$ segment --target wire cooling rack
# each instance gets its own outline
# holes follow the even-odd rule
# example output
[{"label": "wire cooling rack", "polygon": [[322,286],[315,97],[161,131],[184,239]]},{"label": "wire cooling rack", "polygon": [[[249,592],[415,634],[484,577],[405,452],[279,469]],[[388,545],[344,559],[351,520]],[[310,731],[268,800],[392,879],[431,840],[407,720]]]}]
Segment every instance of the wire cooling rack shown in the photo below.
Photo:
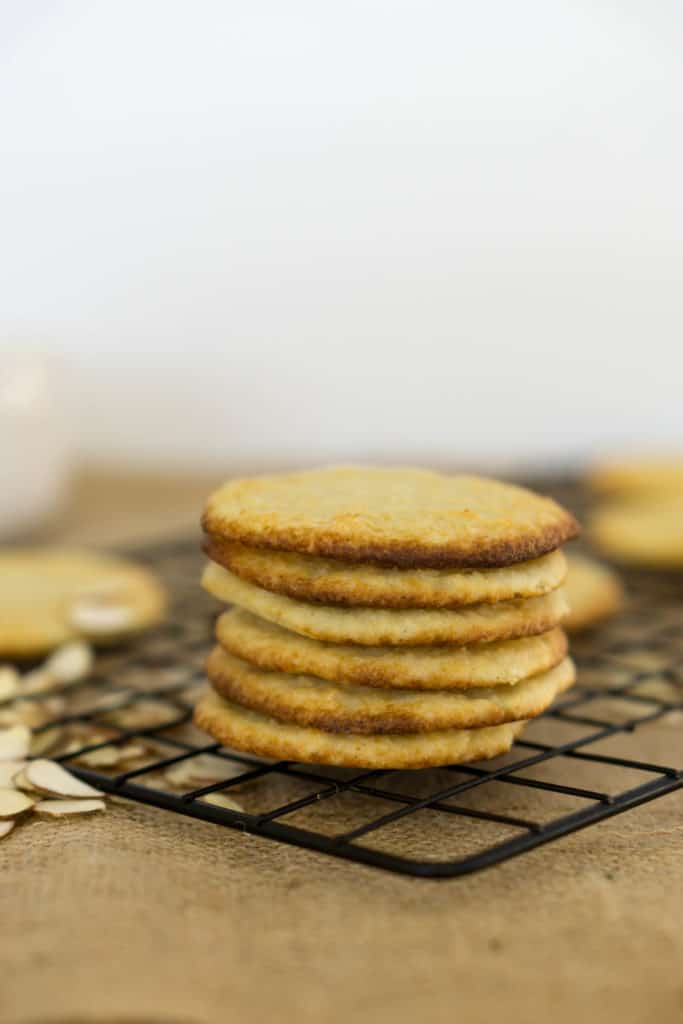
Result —
[{"label": "wire cooling rack", "polygon": [[[680,742],[683,719],[683,633],[681,629],[682,579],[638,572],[625,578],[632,599],[624,614],[573,644],[580,683],[543,716],[529,725],[508,755],[489,762],[418,771],[345,770],[285,762],[272,763],[221,748],[191,725],[191,707],[203,682],[203,663],[211,643],[217,604],[197,587],[201,558],[194,542],[161,545],[133,553],[165,579],[174,599],[168,623],[126,648],[98,657],[98,675],[68,691],[68,705],[57,719],[35,730],[39,741],[49,751],[51,736],[71,730],[71,740],[62,753],[50,753],[81,778],[110,793],[203,820],[403,874],[426,877],[455,877],[493,865],[668,793],[683,785]],[[140,762],[125,770],[87,767],[88,754],[142,742],[148,746]],[[211,780],[178,785],[177,770],[185,762],[192,780],[192,766],[211,762]],[[86,738],[92,728],[106,730],[92,742]],[[142,725],[135,712],[145,711]]]}]

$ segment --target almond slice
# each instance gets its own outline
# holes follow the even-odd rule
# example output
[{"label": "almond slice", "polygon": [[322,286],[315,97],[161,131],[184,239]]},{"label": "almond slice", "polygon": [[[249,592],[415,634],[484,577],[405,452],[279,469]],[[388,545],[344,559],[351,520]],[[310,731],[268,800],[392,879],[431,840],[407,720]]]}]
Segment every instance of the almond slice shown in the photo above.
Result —
[{"label": "almond slice", "polygon": [[64,697],[56,695],[45,698],[39,705],[42,710],[51,717],[57,717],[65,712],[67,705],[66,699]]},{"label": "almond slice", "polygon": [[0,731],[18,724],[23,724],[25,715],[16,707],[5,709],[0,709]]},{"label": "almond slice", "polygon": [[50,799],[40,801],[35,804],[33,809],[38,814],[53,817],[64,817],[82,814],[88,814],[105,810],[105,802],[100,799]]},{"label": "almond slice", "polygon": [[134,690],[122,690],[114,693],[106,693],[98,697],[93,703],[88,706],[88,711],[107,711],[116,710],[119,705],[124,703],[134,696]]},{"label": "almond slice", "polygon": [[214,757],[204,754],[181,761],[165,769],[164,774],[166,781],[175,788],[186,789],[196,789],[200,787],[224,780],[228,780],[244,772],[244,767],[235,765],[227,760]]},{"label": "almond slice", "polygon": [[62,685],[70,685],[85,679],[91,673],[94,661],[92,648],[86,643],[81,641],[75,641],[63,645],[50,655],[43,667],[49,673]]},{"label": "almond slice", "polygon": [[231,797],[226,794],[219,791],[220,792],[210,793],[201,798],[201,800],[213,805],[240,812],[245,812],[244,807]]},{"label": "almond slice", "polygon": [[12,666],[0,666],[0,704],[13,699],[19,691],[19,673]]},{"label": "almond slice", "polygon": [[128,706],[118,709],[113,709],[104,716],[106,721],[120,728],[135,730],[155,727],[164,723],[172,721],[177,717],[177,710],[172,710],[166,705],[150,700],[141,699]]},{"label": "almond slice", "polygon": [[95,769],[115,767],[120,763],[121,757],[120,752],[117,747],[107,746],[78,755],[74,759],[76,763]]},{"label": "almond slice", "polygon": [[24,793],[12,788],[0,788],[0,820],[15,819],[22,816],[30,810],[34,805],[35,801],[30,797]]},{"label": "almond slice", "polygon": [[50,760],[38,759],[30,762],[22,774],[28,784],[38,792],[48,796],[82,798],[99,797],[104,796],[102,792],[74,777],[59,764]]},{"label": "almond slice", "polygon": [[31,728],[37,728],[46,723],[50,717],[48,710],[44,705],[48,702],[29,700],[25,700],[10,707],[0,709],[0,729],[20,724]]},{"label": "almond slice", "polygon": [[120,756],[120,764],[124,765],[152,755],[154,752],[152,748],[142,743],[131,743],[119,748]]},{"label": "almond slice", "polygon": [[0,762],[0,788],[16,788],[15,783],[15,778],[18,773],[24,769],[27,763],[26,761],[14,759],[6,761]]},{"label": "almond slice", "polygon": [[[33,788],[26,777],[26,767],[24,767],[15,774],[12,781],[13,783],[13,787],[30,795],[39,796],[41,795]],[[25,766],[28,766],[28,762],[25,762]]]},{"label": "almond slice", "polygon": [[110,745],[78,755],[73,759],[79,763],[95,769],[102,768],[117,767],[144,757],[147,753],[147,749],[143,745],[131,743],[120,747]]},{"label": "almond slice", "polygon": [[28,756],[31,737],[31,733],[28,727],[22,724],[19,724],[7,729],[0,730],[0,761],[19,759],[24,759]]},{"label": "almond slice", "polygon": [[0,821],[0,840],[1,840],[8,836],[13,829],[15,824],[14,819],[4,821]]},{"label": "almond slice", "polygon": [[24,695],[30,695],[48,693],[54,690],[60,685],[56,678],[44,665],[23,675],[21,681],[21,690]]},{"label": "almond slice", "polygon": [[33,757],[40,757],[49,753],[53,753],[59,746],[64,737],[64,729],[59,726],[55,726],[40,733],[33,735],[30,744],[30,755]]},{"label": "almond slice", "polygon": [[93,594],[79,598],[70,609],[69,616],[70,624],[83,634],[97,638],[114,637],[123,633],[131,632],[136,623],[136,618],[133,608],[114,599]]}]

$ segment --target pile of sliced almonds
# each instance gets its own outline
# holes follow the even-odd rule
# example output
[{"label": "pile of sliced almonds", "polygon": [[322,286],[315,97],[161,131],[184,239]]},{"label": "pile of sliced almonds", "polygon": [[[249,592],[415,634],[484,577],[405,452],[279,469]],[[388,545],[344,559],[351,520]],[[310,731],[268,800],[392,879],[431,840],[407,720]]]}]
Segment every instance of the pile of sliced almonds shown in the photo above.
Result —
[{"label": "pile of sliced almonds", "polygon": [[[67,711],[67,702],[61,692],[91,676],[94,663],[93,649],[88,643],[79,640],[68,642],[53,652],[41,665],[22,674],[13,666],[0,666],[0,840],[9,834],[16,824],[34,814],[61,818],[104,810],[104,794],[74,777],[60,764],[45,758],[72,754],[75,763],[100,771],[126,771],[140,767],[161,754],[152,740],[141,737],[116,744],[117,731],[153,728],[176,716],[162,702],[146,699],[126,703],[134,690],[102,695],[92,708],[101,710],[101,725],[87,722],[58,723],[32,735],[32,730],[48,725]],[[221,758],[201,755],[171,765],[160,774],[172,791],[185,792],[217,783],[243,771]],[[218,791],[201,798],[208,803],[239,811],[244,809],[231,795]],[[79,754],[79,749],[97,747]],[[30,699],[15,701],[19,696]]]},{"label": "pile of sliced almonds", "polygon": [[31,730],[25,725],[20,724],[0,731],[0,840],[9,835],[17,824],[33,814],[50,818],[66,818],[76,815],[90,814],[105,810],[104,793],[74,777],[59,763],[42,758],[28,760],[31,746]]},{"label": "pile of sliced almonds", "polygon": [[30,697],[56,693],[86,679],[92,672],[94,661],[94,654],[90,645],[82,641],[73,641],[65,644],[54,651],[40,666],[22,674],[14,667],[9,665],[0,666],[0,705],[19,697]]}]

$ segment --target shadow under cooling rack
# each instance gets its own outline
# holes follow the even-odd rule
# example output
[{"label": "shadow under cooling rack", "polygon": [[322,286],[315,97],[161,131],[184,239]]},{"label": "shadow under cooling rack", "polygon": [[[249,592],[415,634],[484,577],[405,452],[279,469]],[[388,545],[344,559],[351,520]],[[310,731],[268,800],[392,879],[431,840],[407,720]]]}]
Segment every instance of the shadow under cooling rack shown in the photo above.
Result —
[{"label": "shadow under cooling rack", "polygon": [[[682,711],[683,643],[680,626],[681,581],[640,574],[631,589],[635,600],[621,617],[574,645],[580,683],[545,715],[531,723],[508,755],[490,762],[419,771],[350,771],[285,762],[269,763],[220,748],[191,725],[191,707],[202,679],[202,665],[211,641],[216,604],[196,586],[202,560],[192,544],[173,544],[134,552],[165,580],[175,601],[169,622],[128,649],[100,656],[97,678],[69,692],[69,713],[37,730],[49,739],[50,730],[71,730],[71,740],[63,752],[52,753],[77,775],[105,791],[195,818],[400,873],[425,877],[455,877],[495,864],[675,790],[683,784],[679,754]],[[138,763],[124,771],[86,765],[95,753],[137,744],[145,744]]]}]

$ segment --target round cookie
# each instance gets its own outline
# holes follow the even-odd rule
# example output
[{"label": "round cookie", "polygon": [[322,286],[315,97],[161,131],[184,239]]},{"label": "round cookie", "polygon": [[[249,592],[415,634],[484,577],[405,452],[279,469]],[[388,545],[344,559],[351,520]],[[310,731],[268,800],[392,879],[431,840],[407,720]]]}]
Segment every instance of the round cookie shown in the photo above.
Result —
[{"label": "round cookie", "polygon": [[572,660],[566,657],[557,667],[511,686],[472,689],[463,692],[408,690],[390,691],[325,681],[309,675],[295,675],[261,670],[216,647],[208,658],[207,673],[215,691],[231,701],[282,721],[318,728],[330,732],[369,734],[431,732],[450,728],[466,729],[495,725],[537,717],[550,705],[558,693],[570,687],[576,678]]},{"label": "round cookie", "polygon": [[392,734],[363,735],[330,733],[314,728],[285,723],[242,707],[223,698],[212,691],[200,699],[195,709],[194,722],[225,746],[268,758],[283,759],[299,762],[374,769],[409,769],[469,762],[493,758],[508,751],[524,726],[525,722],[513,722],[502,725],[476,729],[451,729],[410,735]]},{"label": "round cookie", "polygon": [[528,677],[552,668],[564,658],[567,648],[566,636],[560,627],[536,636],[463,646],[448,645],[405,647],[381,647],[327,643],[296,634],[235,607],[219,616],[216,628],[216,640],[228,652],[263,669],[288,673],[310,675],[331,681],[384,688],[443,689],[463,689],[474,687],[508,686]]},{"label": "round cookie", "polygon": [[587,473],[587,482],[590,488],[597,493],[606,495],[629,496],[653,496],[657,494],[683,494],[683,455],[676,456],[670,455],[606,460],[596,463]]},{"label": "round cookie", "polygon": [[401,569],[365,563],[353,563],[288,552],[257,548],[208,536],[203,547],[209,557],[241,578],[262,588],[301,600],[355,607],[364,606],[400,609],[411,608],[450,608],[479,603],[489,603],[544,594],[556,589],[566,577],[566,559],[559,549],[531,561],[496,569]]},{"label": "round cookie", "polygon": [[306,603],[261,589],[243,580],[214,563],[209,563],[204,570],[202,584],[207,591],[221,600],[233,603],[261,617],[305,636],[336,643],[354,643],[368,645],[412,645],[446,643],[464,644],[474,642],[533,635],[548,631],[559,624],[567,611],[566,601],[559,590],[543,596],[500,603],[468,606],[458,610],[390,610],[370,608],[355,609]]},{"label": "round cookie", "polygon": [[552,500],[516,486],[474,476],[447,476],[424,469],[336,466],[304,472],[239,479],[229,482],[209,497],[201,522],[207,534],[256,546],[349,560],[405,567],[499,567],[540,557],[577,534],[578,528],[573,516]]},{"label": "round cookie", "polygon": [[[108,641],[135,632],[157,623],[164,614],[165,594],[155,577],[145,569],[124,559],[92,552],[46,547],[42,548],[6,548],[0,552],[0,658],[16,659],[37,657],[76,637]],[[105,629],[98,628],[98,623],[103,623]]]},{"label": "round cookie", "polygon": [[619,609],[623,601],[623,590],[618,577],[611,569],[588,557],[572,554],[568,556],[569,571],[564,588],[570,610],[563,626],[569,631],[576,631],[587,628],[609,617]]},{"label": "round cookie", "polygon": [[683,493],[649,498],[614,501],[597,508],[589,521],[589,533],[591,538],[600,549],[616,561],[645,567],[665,569],[683,569]]}]

